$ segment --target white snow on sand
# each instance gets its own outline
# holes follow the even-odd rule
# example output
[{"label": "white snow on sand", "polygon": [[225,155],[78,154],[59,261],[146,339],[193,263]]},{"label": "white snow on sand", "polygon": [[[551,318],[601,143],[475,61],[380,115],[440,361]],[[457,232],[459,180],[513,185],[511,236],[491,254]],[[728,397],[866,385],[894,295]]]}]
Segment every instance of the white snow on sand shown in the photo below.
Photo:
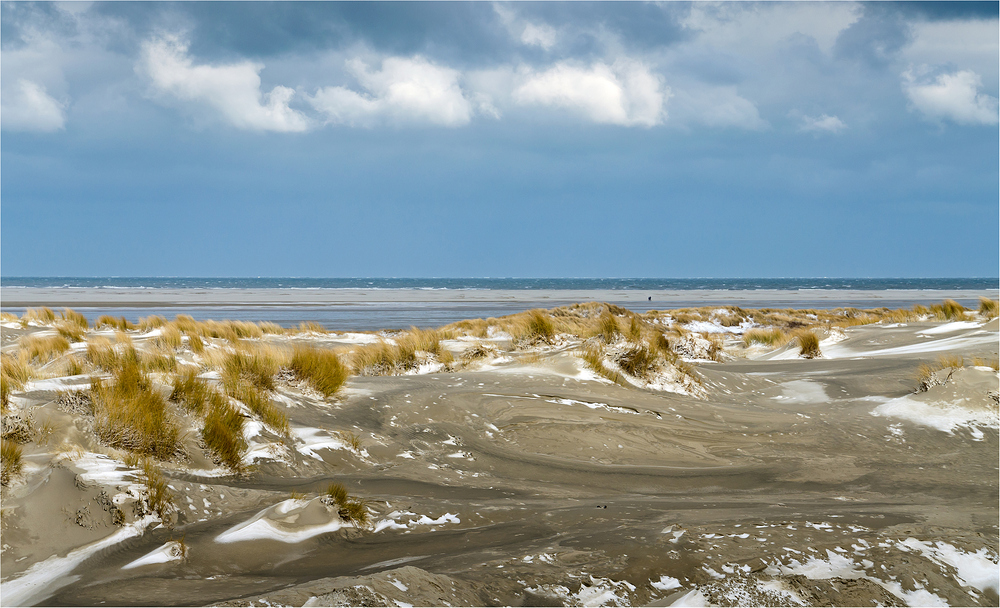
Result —
[{"label": "white snow on sand", "polygon": [[184,550],[180,542],[176,541],[169,541],[160,547],[140,558],[122,567],[122,569],[131,569],[142,566],[181,561],[184,559]]},{"label": "white snow on sand", "polygon": [[981,323],[969,321],[956,321],[958,322],[953,322],[929,329],[918,331],[918,335],[922,334],[927,335],[933,335],[949,333],[967,329],[978,328],[982,326]]},{"label": "white snow on sand", "polygon": [[973,429],[978,426],[993,428],[1000,428],[1000,420],[996,411],[968,408],[956,403],[939,402],[935,403],[928,403],[907,396],[903,396],[889,401],[878,406],[870,414],[878,416],[901,418],[922,426],[930,427],[950,434],[962,427]]},{"label": "white snow on sand", "polygon": [[310,456],[319,460],[324,460],[316,451],[322,449],[338,450],[343,449],[350,449],[348,445],[343,441],[333,436],[330,432],[315,428],[307,427],[291,427],[291,433],[296,441],[296,450],[303,455]]},{"label": "white snow on sand", "polygon": [[155,516],[150,515],[123,527],[110,536],[70,552],[64,557],[54,556],[33,565],[23,573],[3,582],[3,594],[2,603],[6,606],[26,606],[35,604],[50,596],[57,590],[77,580],[78,576],[67,576],[81,563],[90,557],[129,538],[141,536],[148,525],[160,520]]},{"label": "white snow on sand", "polygon": [[273,516],[278,520],[284,520],[288,523],[294,524],[297,514],[292,512],[305,508],[311,501],[296,499],[289,499],[263,510],[249,520],[231,528],[225,531],[215,538],[216,542],[227,543],[266,539],[289,543],[296,543],[329,532],[336,531],[349,525],[338,518],[322,524],[299,526],[292,530],[288,530],[277,527],[279,522],[268,518]]},{"label": "white snow on sand", "polygon": [[918,552],[928,559],[940,565],[946,564],[955,569],[957,581],[964,586],[970,586],[982,591],[986,589],[1000,590],[1000,569],[996,560],[997,556],[984,547],[973,553],[964,552],[950,544],[939,541],[933,544],[910,537],[896,544],[899,549]]}]

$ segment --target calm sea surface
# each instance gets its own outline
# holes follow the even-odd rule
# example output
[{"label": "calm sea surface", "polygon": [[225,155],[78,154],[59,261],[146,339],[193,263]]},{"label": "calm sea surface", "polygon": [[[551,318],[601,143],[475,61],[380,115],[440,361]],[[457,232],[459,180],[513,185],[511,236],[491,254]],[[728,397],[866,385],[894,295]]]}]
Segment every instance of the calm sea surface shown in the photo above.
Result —
[{"label": "calm sea surface", "polygon": [[[740,294],[739,305],[746,308],[774,307],[825,308],[838,306],[908,308],[913,304],[912,290],[921,291],[921,303],[939,302],[952,291],[997,290],[999,279],[966,278],[928,279],[812,278],[707,279],[587,278],[537,279],[509,278],[464,278],[460,279],[410,278],[200,278],[174,277],[0,277],[2,288],[38,288],[72,292],[83,290],[100,293],[104,306],[72,306],[92,321],[101,315],[123,316],[133,321],[152,314],[171,318],[180,313],[199,319],[226,319],[275,322],[286,327],[310,320],[333,330],[367,330],[410,327],[436,327],[462,319],[496,317],[538,307],[549,308],[561,304],[559,291],[604,291],[604,299],[640,312],[657,309],[734,303],[727,293]],[[303,290],[303,305],[290,306],[254,305],[218,306],[178,305],[165,301],[162,305],[114,305],[116,290],[149,290],[150,301],[166,290],[246,289],[251,290]],[[403,291],[411,290],[474,291],[484,297],[491,291],[525,291],[525,297],[510,301],[480,297],[475,302],[452,299],[436,302],[350,302],[319,305],[307,303],[311,291],[331,292],[339,289]],[[20,315],[26,308],[1,304],[3,310]],[[671,301],[657,301],[656,293],[672,292]],[[829,290],[844,291],[844,298],[829,299]],[[551,291],[544,299],[535,299],[533,292]],[[636,292],[650,292],[653,299],[635,297]],[[974,307],[977,302],[972,299],[961,303]],[[809,290],[817,290],[817,298],[810,298]],[[705,290],[717,292],[708,298],[704,294]]]}]

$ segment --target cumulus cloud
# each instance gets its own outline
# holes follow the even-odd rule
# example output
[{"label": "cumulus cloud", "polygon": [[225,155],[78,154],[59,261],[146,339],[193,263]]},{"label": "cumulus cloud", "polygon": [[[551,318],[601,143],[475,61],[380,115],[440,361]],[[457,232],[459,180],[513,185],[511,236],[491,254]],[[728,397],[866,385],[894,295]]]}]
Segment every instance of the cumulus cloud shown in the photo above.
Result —
[{"label": "cumulus cloud", "polygon": [[0,116],[2,116],[2,128],[6,130],[21,131],[54,132],[65,127],[65,105],[48,94],[44,86],[30,80],[18,79],[13,87],[5,87],[0,105]]},{"label": "cumulus cloud", "polygon": [[798,130],[806,132],[821,132],[838,133],[848,127],[841,119],[836,116],[832,116],[823,114],[817,117],[805,116],[801,116],[801,124]]},{"label": "cumulus cloud", "polygon": [[[428,123],[442,126],[455,127],[469,124],[473,114],[473,105],[466,97],[459,83],[460,73],[455,70],[437,65],[419,56],[410,58],[392,57],[383,60],[381,70],[375,72],[358,59],[348,61],[348,67],[366,92],[360,93],[345,87],[338,86],[321,88],[309,101],[314,108],[327,116],[329,123],[355,125],[369,125],[379,121],[402,123]],[[489,115],[496,111],[487,99],[477,99],[477,105]]]},{"label": "cumulus cloud", "polygon": [[593,122],[626,126],[651,127],[662,123],[666,117],[665,103],[671,96],[670,89],[662,83],[662,78],[640,63],[632,61],[618,61],[611,65],[596,63],[589,67],[580,67],[564,62],[542,72],[527,71],[523,75],[523,80],[513,92],[512,98],[518,105],[539,105],[565,109],[583,114]]},{"label": "cumulus cloud", "polygon": [[980,91],[981,77],[971,70],[963,70],[952,73],[943,73],[932,79],[922,78],[911,69],[903,73],[903,89],[913,106],[927,117],[934,120],[946,119],[961,124],[979,124],[994,125],[998,124],[998,99]]},{"label": "cumulus cloud", "polygon": [[267,93],[262,93],[259,73],[264,68],[262,64],[246,61],[225,65],[195,65],[188,54],[187,44],[176,36],[164,36],[143,43],[141,62],[137,69],[149,76],[155,91],[186,102],[205,104],[215,109],[232,125],[242,129],[284,132],[300,132],[309,129],[309,121],[304,115],[288,106],[295,93],[289,87],[277,86]]}]

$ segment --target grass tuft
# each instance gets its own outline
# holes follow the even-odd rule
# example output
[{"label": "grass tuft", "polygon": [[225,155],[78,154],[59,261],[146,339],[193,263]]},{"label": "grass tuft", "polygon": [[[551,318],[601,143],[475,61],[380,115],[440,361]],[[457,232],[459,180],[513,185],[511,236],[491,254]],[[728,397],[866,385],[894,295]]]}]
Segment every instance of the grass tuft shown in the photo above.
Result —
[{"label": "grass tuft", "polygon": [[649,348],[644,344],[631,344],[615,357],[615,362],[627,374],[636,378],[644,379],[648,379],[655,370],[657,366],[657,358],[655,352],[651,352]]},{"label": "grass tuft", "polygon": [[347,490],[341,483],[331,483],[327,488],[326,493],[330,500],[339,505],[343,505],[348,502],[349,496]]},{"label": "grass tuft", "polygon": [[96,320],[95,327],[99,329],[105,327],[122,331],[127,331],[131,329],[135,329],[134,325],[124,317],[118,317],[118,318],[108,315],[102,315]]},{"label": "grass tuft", "polygon": [[147,487],[147,502],[150,510],[158,515],[165,523],[173,508],[173,498],[167,487],[167,482],[159,468],[152,462],[147,459],[142,462],[142,472],[138,480]]},{"label": "grass tuft", "polygon": [[600,337],[601,341],[606,344],[610,344],[616,341],[622,334],[617,318],[606,311],[599,317],[597,327],[596,336]]},{"label": "grass tuft", "polygon": [[205,345],[203,340],[197,333],[192,333],[188,335],[188,344],[191,349],[195,354],[199,354],[203,353],[205,349]]},{"label": "grass tuft", "polygon": [[156,315],[151,315],[151,316],[140,318],[138,322],[138,326],[139,330],[145,333],[164,326],[168,322],[164,317]]},{"label": "grass tuft", "polygon": [[301,379],[305,380],[316,390],[326,397],[334,395],[345,383],[349,374],[349,370],[340,360],[336,353],[330,350],[316,348],[304,346],[297,346],[293,352],[290,368]]},{"label": "grass tuft", "polygon": [[979,357],[974,357],[972,360],[972,365],[979,367],[987,367],[991,368],[995,371],[1000,371],[1000,358],[995,357],[989,360]]},{"label": "grass tuft", "polygon": [[380,376],[397,374],[416,367],[416,346],[411,340],[401,340],[401,344],[393,345],[383,340],[378,343],[362,346],[354,350],[351,356],[351,366],[356,374],[364,376]]},{"label": "grass tuft", "polygon": [[262,422],[274,431],[283,434],[289,433],[288,417],[271,403],[269,393],[275,389],[274,376],[278,372],[279,364],[272,353],[263,349],[252,351],[237,351],[228,355],[224,360],[221,373],[223,386],[228,395],[240,401],[261,418]]},{"label": "grass tuft", "polygon": [[514,339],[514,343],[516,347],[532,346],[540,343],[550,344],[555,336],[555,326],[550,315],[546,311],[539,309],[534,309],[513,317],[510,322],[510,332]]},{"label": "grass tuft", "polygon": [[622,386],[628,386],[627,382],[621,374],[606,367],[603,362],[604,354],[603,349],[598,345],[592,344],[583,349],[580,355],[587,367],[599,375]]},{"label": "grass tuft", "polygon": [[778,328],[762,329],[757,328],[747,331],[743,336],[744,345],[748,347],[754,344],[762,344],[770,346],[776,346],[787,342],[788,338],[782,330]]},{"label": "grass tuft", "polygon": [[10,393],[15,390],[20,391],[33,376],[33,372],[26,353],[21,350],[16,357],[7,353],[0,354],[0,406],[4,411],[8,407]]},{"label": "grass tuft", "polygon": [[5,486],[9,484],[10,480],[20,472],[23,466],[22,457],[22,448],[16,442],[5,440],[0,440],[0,484]]},{"label": "grass tuft", "polygon": [[946,299],[940,304],[931,305],[930,310],[938,319],[947,320],[964,319],[966,310],[962,305],[955,301],[950,299]]},{"label": "grass tuft", "polygon": [[800,330],[794,335],[799,344],[799,356],[804,358],[811,359],[821,356],[818,337],[811,330]]},{"label": "grass tuft", "polygon": [[166,349],[177,349],[181,347],[182,343],[182,337],[180,329],[175,324],[166,324],[161,327],[161,334],[154,339],[154,343]]},{"label": "grass tuft", "polygon": [[43,307],[39,308],[28,308],[22,317],[22,324],[33,321],[38,324],[43,325],[51,324],[55,321],[56,317],[55,313],[48,307]]},{"label": "grass tuft", "polygon": [[360,499],[354,499],[346,502],[340,506],[339,513],[340,517],[344,519],[352,522],[360,526],[366,525],[369,521],[369,515],[365,502]]},{"label": "grass tuft", "polygon": [[54,336],[25,336],[20,339],[20,348],[25,351],[29,360],[34,362],[45,363],[66,351],[70,348],[69,341],[64,337],[60,335]]},{"label": "grass tuft", "polygon": [[95,432],[100,440],[107,445],[164,460],[171,458],[180,451],[178,427],[168,412],[166,400],[155,390],[132,350],[118,361],[109,384],[96,377],[91,380],[91,393]]},{"label": "grass tuft", "polygon": [[243,459],[248,448],[244,433],[246,419],[239,411],[228,403],[223,396],[212,390],[209,396],[208,414],[205,419],[202,435],[205,444],[216,456],[220,462],[234,472],[240,473],[244,470]]},{"label": "grass tuft", "polygon": [[65,307],[61,315],[62,319],[77,326],[78,327],[83,330],[89,329],[89,323],[87,319],[83,314]]},{"label": "grass tuft", "polygon": [[990,319],[996,318],[1000,312],[1000,302],[987,298],[981,296],[978,309],[979,314],[985,318]]},{"label": "grass tuft", "polygon": [[206,381],[197,377],[199,372],[192,369],[174,377],[172,391],[168,399],[172,402],[183,404],[187,409],[203,416],[209,406],[212,395],[215,391],[211,389]]}]

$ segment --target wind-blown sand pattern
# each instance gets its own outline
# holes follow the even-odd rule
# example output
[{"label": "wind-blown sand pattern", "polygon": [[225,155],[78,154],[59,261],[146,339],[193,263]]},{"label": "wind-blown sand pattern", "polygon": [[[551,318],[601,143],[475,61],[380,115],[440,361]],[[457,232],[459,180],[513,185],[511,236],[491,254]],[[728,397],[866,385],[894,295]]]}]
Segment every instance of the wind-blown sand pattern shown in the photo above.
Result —
[{"label": "wind-blown sand pattern", "polygon": [[[149,320],[123,332],[106,325],[70,333],[72,319],[36,310],[3,321],[5,474],[0,591],[3,605],[607,605],[996,605],[998,601],[998,323],[995,306],[968,312],[946,305],[913,311],[757,311],[726,307],[633,313],[613,305],[591,304],[450,325],[436,332],[331,333],[320,328]],[[144,459],[99,432],[98,392],[88,392],[95,376],[109,392],[130,349],[179,432],[172,453]],[[335,351],[351,375],[330,395],[293,360],[296,345]],[[208,448],[203,430],[212,407],[232,408],[242,422],[242,446],[233,462]],[[271,361],[261,404],[239,382],[253,383],[253,369],[228,367],[237,354]],[[173,386],[187,371],[221,401],[198,412]],[[802,329],[818,338],[819,356],[801,357]],[[20,468],[9,466],[8,445],[21,447]],[[169,496],[165,503],[154,491],[160,478]],[[348,496],[328,494],[331,484],[342,484]]]}]

